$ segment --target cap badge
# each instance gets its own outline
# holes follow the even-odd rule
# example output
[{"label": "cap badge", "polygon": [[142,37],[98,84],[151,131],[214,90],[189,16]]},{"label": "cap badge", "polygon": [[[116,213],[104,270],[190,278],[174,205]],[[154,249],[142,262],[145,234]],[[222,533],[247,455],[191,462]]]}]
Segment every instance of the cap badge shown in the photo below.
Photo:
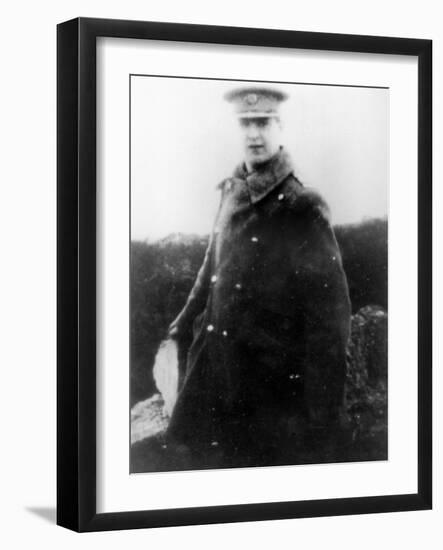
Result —
[{"label": "cap badge", "polygon": [[246,103],[251,106],[256,104],[258,100],[257,94],[253,93],[251,93],[246,96]]}]

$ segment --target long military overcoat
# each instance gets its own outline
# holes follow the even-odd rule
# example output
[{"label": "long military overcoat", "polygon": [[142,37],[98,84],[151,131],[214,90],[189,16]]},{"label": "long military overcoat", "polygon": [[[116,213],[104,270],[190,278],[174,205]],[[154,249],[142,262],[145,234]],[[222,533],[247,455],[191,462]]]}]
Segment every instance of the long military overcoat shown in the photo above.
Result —
[{"label": "long military overcoat", "polygon": [[192,343],[186,351],[186,371],[183,384],[171,418],[168,434],[173,439],[191,446],[218,445],[235,448],[272,438],[294,418],[302,419],[307,426],[324,429],[336,422],[342,402],[345,378],[345,351],[349,335],[350,305],[347,283],[337,242],[329,220],[328,207],[317,193],[304,187],[295,176],[287,153],[281,148],[279,153],[260,170],[247,174],[244,165],[239,166],[232,177],[221,182],[221,202],[204,260],[186,304],[173,324],[178,330],[179,339],[192,327]]}]

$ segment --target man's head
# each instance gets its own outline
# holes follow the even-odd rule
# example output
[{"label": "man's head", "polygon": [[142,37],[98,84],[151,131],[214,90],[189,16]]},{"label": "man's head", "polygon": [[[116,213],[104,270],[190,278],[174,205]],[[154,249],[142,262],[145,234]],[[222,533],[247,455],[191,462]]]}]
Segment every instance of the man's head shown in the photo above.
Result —
[{"label": "man's head", "polygon": [[266,162],[277,153],[282,143],[282,126],[279,114],[279,104],[288,97],[281,91],[269,88],[248,87],[234,90],[225,95],[225,99],[233,104],[243,137],[245,161],[250,170]]}]

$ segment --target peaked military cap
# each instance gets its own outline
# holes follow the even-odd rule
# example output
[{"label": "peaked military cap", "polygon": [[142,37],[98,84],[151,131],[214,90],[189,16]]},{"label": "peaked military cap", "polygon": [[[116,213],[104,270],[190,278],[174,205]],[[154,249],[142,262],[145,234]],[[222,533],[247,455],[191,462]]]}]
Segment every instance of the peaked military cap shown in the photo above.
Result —
[{"label": "peaked military cap", "polygon": [[287,94],[279,90],[274,88],[250,86],[232,90],[225,94],[224,98],[229,102],[233,104],[236,115],[240,118],[258,118],[278,116],[280,104],[288,98]]}]

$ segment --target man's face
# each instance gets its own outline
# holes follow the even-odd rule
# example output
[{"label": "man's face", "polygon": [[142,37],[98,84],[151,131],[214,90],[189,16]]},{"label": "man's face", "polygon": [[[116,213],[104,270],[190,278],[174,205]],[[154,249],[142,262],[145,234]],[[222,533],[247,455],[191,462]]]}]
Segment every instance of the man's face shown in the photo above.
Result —
[{"label": "man's face", "polygon": [[243,118],[239,119],[240,127],[242,132],[245,151],[245,163],[253,168],[268,161],[271,157],[277,153],[281,144],[281,122],[275,117],[261,117],[259,118]]}]

